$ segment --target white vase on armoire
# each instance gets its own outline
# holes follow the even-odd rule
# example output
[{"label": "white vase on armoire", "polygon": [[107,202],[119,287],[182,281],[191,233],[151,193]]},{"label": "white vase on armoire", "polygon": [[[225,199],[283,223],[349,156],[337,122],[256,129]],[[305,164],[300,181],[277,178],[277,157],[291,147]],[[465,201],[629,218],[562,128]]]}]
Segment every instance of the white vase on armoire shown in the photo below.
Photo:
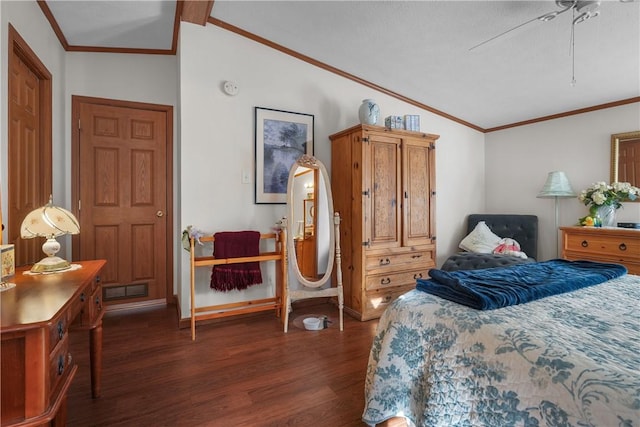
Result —
[{"label": "white vase on armoire", "polygon": [[375,125],[378,121],[380,113],[379,107],[373,99],[364,99],[358,110],[359,114],[359,119],[361,124]]}]

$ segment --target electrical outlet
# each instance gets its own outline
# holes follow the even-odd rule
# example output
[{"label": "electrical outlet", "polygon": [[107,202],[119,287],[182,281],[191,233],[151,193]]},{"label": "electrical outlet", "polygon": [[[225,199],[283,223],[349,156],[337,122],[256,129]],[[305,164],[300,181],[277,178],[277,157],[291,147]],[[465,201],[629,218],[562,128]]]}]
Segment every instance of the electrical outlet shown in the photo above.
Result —
[{"label": "electrical outlet", "polygon": [[242,184],[249,184],[250,182],[250,176],[248,171],[246,170],[242,170],[241,175],[241,180]]}]

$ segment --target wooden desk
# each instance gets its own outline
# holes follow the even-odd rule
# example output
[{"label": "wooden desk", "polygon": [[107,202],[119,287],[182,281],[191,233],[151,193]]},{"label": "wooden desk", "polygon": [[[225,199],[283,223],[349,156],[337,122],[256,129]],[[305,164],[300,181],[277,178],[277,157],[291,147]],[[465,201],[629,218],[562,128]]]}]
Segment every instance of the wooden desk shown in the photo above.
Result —
[{"label": "wooden desk", "polygon": [[66,422],[67,391],[78,368],[69,351],[69,326],[90,330],[90,352],[92,395],[95,399],[100,396],[102,355],[102,295],[99,274],[106,262],[105,260],[77,262],[83,267],[76,270],[44,275],[24,275],[26,268],[18,269],[11,281],[17,286],[0,293],[1,375],[1,397],[0,420],[2,426],[34,426],[47,425],[63,426]]}]

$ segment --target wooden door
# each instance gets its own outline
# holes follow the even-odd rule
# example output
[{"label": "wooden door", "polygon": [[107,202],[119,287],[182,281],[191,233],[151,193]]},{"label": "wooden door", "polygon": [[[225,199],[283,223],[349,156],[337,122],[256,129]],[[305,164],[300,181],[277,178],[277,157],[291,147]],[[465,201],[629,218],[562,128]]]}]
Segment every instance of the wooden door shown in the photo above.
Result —
[{"label": "wooden door", "polygon": [[107,259],[107,264],[101,276],[105,301],[132,302],[166,299],[168,284],[167,266],[170,262],[168,233],[168,191],[171,187],[171,175],[167,165],[167,111],[97,103],[92,100],[74,99],[74,106],[79,115],[79,166],[78,171],[80,236],[79,259]]},{"label": "wooden door", "polygon": [[401,175],[400,138],[370,133],[368,137],[368,142],[363,145],[365,169],[363,188],[365,209],[364,230],[366,246],[369,249],[400,247],[401,219]]},{"label": "wooden door", "polygon": [[430,147],[428,141],[419,139],[408,138],[403,140],[402,151],[403,191],[403,221],[402,236],[403,246],[415,246],[431,244],[430,213],[433,208],[429,205],[432,198],[432,186],[430,182]]},{"label": "wooden door", "polygon": [[41,249],[44,239],[31,239],[25,240],[20,237],[21,224],[26,215],[34,209],[47,203],[52,191],[51,102],[51,74],[11,25],[9,25],[8,94],[8,221],[8,243],[15,244],[15,260],[16,266],[28,265],[38,261],[45,256]]}]

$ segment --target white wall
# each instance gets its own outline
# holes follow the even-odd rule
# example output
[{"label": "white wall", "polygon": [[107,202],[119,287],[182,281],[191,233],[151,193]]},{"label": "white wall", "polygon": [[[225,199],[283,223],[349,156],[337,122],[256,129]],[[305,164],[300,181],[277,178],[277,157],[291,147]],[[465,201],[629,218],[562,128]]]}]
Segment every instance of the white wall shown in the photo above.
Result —
[{"label": "white wall", "polygon": [[[8,140],[7,107],[8,73],[8,25],[11,24],[34,52],[52,75],[52,151],[53,171],[60,171],[70,167],[70,160],[66,155],[65,147],[67,139],[64,131],[65,53],[45,16],[35,1],[0,1],[0,19],[1,23],[0,34],[0,109],[0,164],[0,182],[5,183],[2,187],[2,198],[3,220],[7,219],[7,200]],[[54,201],[57,205],[70,208],[70,193],[62,174],[54,173],[52,185]],[[69,239],[59,239],[62,246],[61,255],[70,257]],[[6,233],[3,240],[7,241]]]},{"label": "white wall", "polygon": [[79,95],[176,106],[178,91],[178,79],[177,74],[178,60],[176,56],[168,55],[123,54],[103,53],[69,52],[66,57],[67,65],[67,72],[66,76],[69,107],[67,111],[70,115],[70,95]]},{"label": "white wall", "polygon": [[[556,258],[555,240],[557,235],[555,228],[555,203],[553,199],[539,199],[535,196],[541,191],[549,171],[561,170],[566,173],[576,194],[596,181],[610,182],[610,134],[634,131],[640,129],[640,102],[616,107],[486,134],[486,202],[487,212],[498,213],[531,213],[539,216],[539,260]],[[575,225],[580,217],[587,215],[588,209],[575,198],[559,199],[559,226]],[[640,222],[640,203],[624,203],[624,208],[617,210],[617,220]]]},{"label": "white wall", "polygon": [[[241,174],[244,169],[254,173],[254,106],[313,114],[315,119],[315,154],[331,171],[329,135],[358,123],[357,110],[363,98],[374,98],[380,106],[382,117],[393,114],[420,114],[422,131],[443,135],[437,143],[437,247],[439,264],[454,250],[458,242],[454,236],[463,224],[467,213],[482,211],[484,207],[484,135],[453,122],[409,105],[235,34],[211,25],[204,27],[181,23],[180,44],[181,174],[180,179],[182,228],[191,225],[208,232],[245,229],[268,231],[285,213],[285,205],[254,205],[254,184],[241,184]],[[209,272],[201,270],[198,274],[197,305],[201,306],[269,296],[273,289],[273,276],[267,278],[267,283],[240,293],[219,294],[208,289]],[[189,308],[189,279],[188,254],[184,251],[181,262],[181,299],[182,317],[187,317]],[[239,86],[239,95],[232,97],[223,94],[221,87],[225,80],[234,80]],[[267,266],[268,273],[274,269]]]}]

